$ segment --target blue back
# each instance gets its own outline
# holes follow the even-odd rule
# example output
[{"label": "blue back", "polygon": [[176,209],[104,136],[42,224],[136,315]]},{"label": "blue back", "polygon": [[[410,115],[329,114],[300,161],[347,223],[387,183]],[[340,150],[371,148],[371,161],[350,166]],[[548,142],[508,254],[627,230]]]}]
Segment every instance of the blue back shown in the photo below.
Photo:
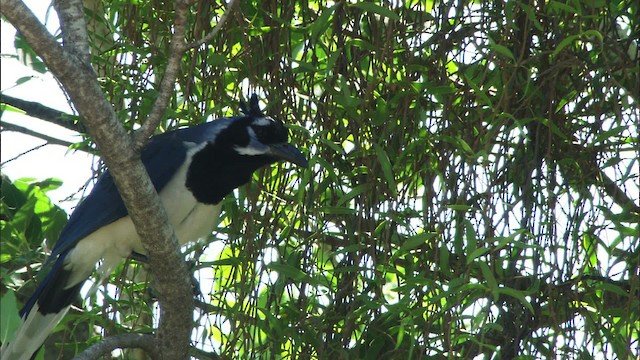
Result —
[{"label": "blue back", "polygon": [[[83,238],[100,228],[128,215],[128,213],[111,175],[107,169],[99,178],[90,194],[76,207],[62,231],[52,251],[50,260],[65,253],[72,248]],[[184,142],[199,143],[213,140],[220,131],[225,128],[238,117],[233,117],[216,120],[198,125],[172,131],[152,137],[141,153],[141,160],[146,169],[155,188],[159,194],[185,160],[188,148]]]},{"label": "blue back", "polygon": [[[128,215],[128,213],[111,175],[107,169],[99,178],[89,195],[78,204],[61,233],[44,268],[50,267],[47,276],[42,280],[34,293],[20,311],[20,316],[24,318],[31,310],[41,296],[54,296],[61,293],[70,297],[79,291],[82,283],[75,285],[67,290],[65,276],[69,276],[64,270],[65,256],[77,243],[88,235],[100,228]],[[241,117],[231,117],[169,132],[152,137],[141,152],[141,160],[146,169],[157,192],[160,193],[186,159],[187,152],[189,148],[185,142],[198,144],[208,141],[213,141],[217,135],[231,123]],[[67,306],[73,300],[69,299],[63,300],[62,306]],[[50,291],[57,286],[61,288],[54,291]],[[56,304],[46,304],[55,308]],[[53,300],[47,298],[45,302]]]}]

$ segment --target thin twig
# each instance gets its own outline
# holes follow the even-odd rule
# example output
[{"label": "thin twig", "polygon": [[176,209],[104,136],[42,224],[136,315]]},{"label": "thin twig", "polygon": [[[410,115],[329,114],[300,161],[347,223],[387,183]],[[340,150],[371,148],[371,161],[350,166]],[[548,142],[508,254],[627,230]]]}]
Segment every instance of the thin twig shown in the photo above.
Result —
[{"label": "thin twig", "polygon": [[[35,137],[39,138],[48,142],[44,146],[48,144],[59,145],[67,147],[74,145],[74,143],[55,138],[32,130],[25,127],[9,123],[2,121],[0,124],[3,130],[16,132]],[[77,149],[79,150],[91,153],[88,149]]]},{"label": "thin twig", "polygon": [[39,149],[49,144],[47,143],[43,143],[23,152],[22,152],[14,157],[5,161],[1,163],[0,164],[0,168],[11,162],[16,160],[25,155],[29,153]]},{"label": "thin twig", "polygon": [[200,39],[196,41],[192,42],[187,45],[187,49],[190,49],[198,47],[206,43],[210,42],[219,31],[226,22],[230,14],[231,14],[236,3],[236,0],[230,0],[225,11],[221,16],[220,19],[211,31],[207,35]]}]

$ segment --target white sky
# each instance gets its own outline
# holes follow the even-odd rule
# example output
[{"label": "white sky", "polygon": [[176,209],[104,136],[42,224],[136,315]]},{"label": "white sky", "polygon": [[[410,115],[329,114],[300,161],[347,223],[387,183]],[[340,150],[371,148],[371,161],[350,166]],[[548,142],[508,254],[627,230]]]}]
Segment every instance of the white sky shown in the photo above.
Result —
[{"label": "white sky", "polygon": [[[53,201],[69,212],[76,202],[59,202],[78,191],[91,176],[92,156],[81,152],[69,152],[66,147],[57,145],[47,145],[2,166],[1,171],[13,180],[23,177],[29,177],[41,180],[53,177],[63,180],[63,187],[48,194]],[[53,76],[36,72],[13,57],[16,53],[14,46],[15,29],[7,22],[2,21],[0,30],[2,58],[0,60],[0,88],[3,94],[13,96],[24,100],[37,102],[49,107],[69,113],[71,110],[64,95]],[[22,126],[70,142],[76,142],[82,139],[77,134],[58,126],[10,111],[6,111],[2,116],[2,121]],[[0,142],[1,158],[2,163],[20,154],[46,142],[44,140],[14,132],[3,131]],[[25,1],[41,21],[45,20],[49,1]],[[47,25],[51,32],[59,28],[55,14],[52,10],[47,19]],[[16,86],[16,80],[30,75],[33,79]]]}]

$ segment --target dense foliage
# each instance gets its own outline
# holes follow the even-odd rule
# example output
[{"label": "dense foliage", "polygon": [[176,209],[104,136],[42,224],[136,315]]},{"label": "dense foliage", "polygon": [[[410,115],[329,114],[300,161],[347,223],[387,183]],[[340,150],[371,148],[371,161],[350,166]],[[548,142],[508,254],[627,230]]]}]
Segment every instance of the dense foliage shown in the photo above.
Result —
[{"label": "dense foliage", "polygon": [[[195,47],[185,56],[166,122],[159,131],[233,114],[238,100],[255,89],[268,105],[267,112],[288,122],[295,143],[311,157],[310,169],[300,172],[282,164],[261,172],[256,180],[225,201],[220,228],[209,241],[186,249],[200,284],[193,353],[194,357],[327,359],[430,358],[635,358],[640,356],[640,250],[638,188],[640,61],[640,4],[635,0],[593,1],[420,1],[392,2],[239,1],[222,29],[210,42]],[[93,61],[105,90],[123,122],[132,129],[149,108],[165,66],[172,24],[171,1],[88,1],[88,23],[93,43]],[[17,211],[6,195],[3,181],[2,283],[12,289],[33,275],[28,263],[43,260],[41,241],[59,231],[60,217],[40,196],[51,183],[14,182],[11,189],[26,195]],[[71,312],[63,332],[85,331],[90,344],[100,339],[85,328],[87,321],[106,334],[151,331],[154,316],[148,280],[140,264],[129,260],[89,302],[88,312]],[[226,10],[223,3],[198,0],[192,5],[188,42],[205,37]],[[67,349],[78,352],[87,344],[67,339]],[[17,294],[28,295],[31,280]]]}]

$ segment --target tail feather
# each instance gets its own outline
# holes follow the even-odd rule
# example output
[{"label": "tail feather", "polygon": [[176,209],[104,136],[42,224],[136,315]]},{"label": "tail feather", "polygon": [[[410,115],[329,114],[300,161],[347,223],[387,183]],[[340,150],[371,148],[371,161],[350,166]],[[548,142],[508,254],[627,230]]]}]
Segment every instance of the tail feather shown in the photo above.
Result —
[{"label": "tail feather", "polygon": [[[61,320],[67,312],[72,302],[76,299],[85,280],[91,273],[79,277],[75,272],[86,269],[66,269],[64,265],[64,254],[57,258],[50,271],[20,312],[20,316],[23,320],[13,340],[7,344],[3,344],[0,354],[0,360],[29,360],[37,352],[53,329]],[[81,282],[69,283],[74,279],[82,278]]]},{"label": "tail feather", "polygon": [[68,311],[69,305],[57,313],[53,313],[43,314],[40,310],[37,303],[23,321],[18,331],[14,340],[1,350],[0,357],[3,360],[29,360],[35,355],[53,329],[60,321]]}]

